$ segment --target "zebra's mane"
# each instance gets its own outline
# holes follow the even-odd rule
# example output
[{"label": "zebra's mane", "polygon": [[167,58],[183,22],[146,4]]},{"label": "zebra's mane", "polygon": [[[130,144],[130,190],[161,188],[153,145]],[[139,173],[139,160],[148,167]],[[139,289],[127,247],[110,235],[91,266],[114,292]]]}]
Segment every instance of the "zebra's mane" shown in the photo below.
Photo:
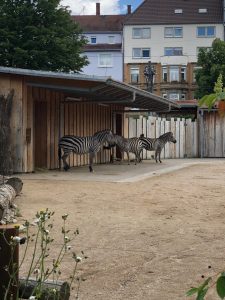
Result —
[{"label": "zebra's mane", "polygon": [[160,138],[168,136],[173,136],[173,133],[171,132],[167,132],[163,134],[160,136]]},{"label": "zebra's mane", "polygon": [[105,133],[112,134],[112,133],[111,129],[106,129],[98,131],[93,134],[94,136]]}]

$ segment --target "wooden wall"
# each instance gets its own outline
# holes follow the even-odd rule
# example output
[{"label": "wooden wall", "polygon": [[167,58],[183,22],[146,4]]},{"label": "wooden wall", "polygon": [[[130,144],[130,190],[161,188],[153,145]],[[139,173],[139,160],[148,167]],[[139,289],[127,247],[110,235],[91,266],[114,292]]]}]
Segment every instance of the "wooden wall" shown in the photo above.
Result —
[{"label": "wooden wall", "polygon": [[26,105],[26,97],[25,92],[23,88],[23,79],[17,77],[13,77],[5,75],[0,75],[0,94],[7,95],[12,88],[15,92],[14,94],[12,111],[11,126],[12,149],[12,153],[13,167],[14,172],[20,172],[24,168],[24,164],[23,157],[24,153],[23,150],[24,150],[23,146],[25,142],[24,121],[22,117],[24,110],[24,105]]},{"label": "wooden wall", "polygon": [[[87,136],[92,135],[97,131],[108,128],[112,129],[112,111],[118,108],[111,106],[104,106],[90,103],[70,102],[64,102],[65,97],[63,93],[42,88],[32,87],[28,87],[28,91],[29,97],[28,102],[33,102],[33,109],[30,105],[31,110],[30,115],[34,109],[33,116],[34,116],[33,123],[33,136],[34,140],[33,145],[36,144],[32,155],[32,146],[28,152],[28,156],[33,158],[33,162],[37,161],[35,165],[31,165],[30,169],[37,167],[43,167],[37,165],[37,163],[40,159],[39,156],[46,152],[40,151],[40,145],[42,142],[43,137],[47,144],[46,155],[47,169],[53,169],[58,168],[58,141],[61,136],[68,135]],[[35,111],[35,107],[39,106],[43,106],[43,112],[45,111],[43,102],[46,102],[47,110],[46,122],[47,122],[46,126],[47,130],[46,135],[39,130],[40,126],[35,119],[35,115],[37,118],[37,114]],[[69,162],[70,166],[79,166],[88,164],[88,155],[74,155],[69,156]],[[97,155],[95,162],[100,163],[104,163],[109,161],[109,151],[100,151]],[[44,122],[45,117],[43,113],[43,120],[40,122]]]},{"label": "wooden wall", "polygon": [[[128,125],[123,127],[128,129],[124,135],[129,138],[134,137],[139,137],[143,133],[145,137],[154,138],[158,137],[166,132],[170,131],[173,132],[175,139],[176,137],[177,143],[175,144],[171,143],[167,143],[161,154],[161,158],[190,158],[199,156],[198,133],[198,122],[190,119],[179,118],[175,119],[173,118],[167,119],[159,117],[147,116],[140,115],[136,113],[131,113],[126,115],[126,123]],[[151,156],[155,154],[151,151],[144,150],[142,156],[143,159],[151,159]]]},{"label": "wooden wall", "polygon": [[[58,141],[61,136],[71,134],[71,135],[86,136],[91,135],[97,131],[108,128],[113,129],[113,111],[123,109],[118,106],[110,106],[87,103],[73,102],[64,102],[65,96],[63,92],[57,92],[49,89],[34,87],[26,84],[27,77],[4,74],[0,76],[0,93],[6,95],[11,89],[15,90],[12,114],[11,128],[12,132],[12,151],[14,172],[33,172],[37,167],[51,169],[58,168]],[[76,155],[71,155],[69,161],[71,166],[79,166],[88,164],[88,156],[84,155],[80,156]],[[102,151],[96,156],[95,163],[104,163],[109,161],[110,157],[109,151]]]},{"label": "wooden wall", "polygon": [[200,137],[199,141],[201,152],[201,157],[225,157],[225,117],[220,117],[217,111],[213,111],[209,112],[205,110],[200,110],[199,116],[200,122],[199,133],[200,131]]}]

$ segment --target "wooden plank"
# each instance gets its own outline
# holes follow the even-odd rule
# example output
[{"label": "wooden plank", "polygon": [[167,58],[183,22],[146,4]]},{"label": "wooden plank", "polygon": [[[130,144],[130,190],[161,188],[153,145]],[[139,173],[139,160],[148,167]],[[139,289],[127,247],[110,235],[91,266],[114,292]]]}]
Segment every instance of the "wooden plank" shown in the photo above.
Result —
[{"label": "wooden plank", "polygon": [[[170,150],[171,158],[176,158],[176,149],[175,145],[176,144],[170,143]],[[174,118],[171,118],[171,127],[170,125],[171,129],[171,131],[175,137],[176,133],[176,126]]]},{"label": "wooden plank", "polygon": [[50,95],[50,98],[46,100],[50,102],[50,168],[53,169],[54,169],[55,161],[55,133],[54,135],[55,131],[55,92],[53,91],[51,91],[49,97]]},{"label": "wooden plank", "polygon": [[34,107],[33,109],[34,103],[32,93],[32,89],[31,87],[27,87],[27,126],[28,134],[30,131],[30,139],[27,140],[27,172],[31,172],[34,171],[34,128],[34,122],[33,118],[34,114]]},{"label": "wooden plank", "polygon": [[180,158],[180,118],[177,118],[176,123],[175,121],[176,130],[175,134],[175,138],[177,141],[177,143],[175,145],[175,158]]},{"label": "wooden plank", "polygon": [[185,120],[183,117],[180,121],[180,132],[179,141],[176,142],[179,142],[180,146],[179,145],[180,153],[180,158],[184,158],[184,149],[185,151],[184,147],[185,133],[185,128],[184,123],[185,125]]},{"label": "wooden plank", "polygon": [[13,142],[12,145],[12,152],[13,168],[14,172],[22,172],[23,170],[22,165],[22,161],[24,144],[22,136],[22,128],[23,128],[22,124],[23,120],[22,97],[23,86],[22,83],[22,79],[14,79],[13,77],[11,78],[10,87],[15,90],[13,101],[12,111],[10,123],[11,129],[11,137]]},{"label": "wooden plank", "polygon": [[[170,151],[169,143],[166,143],[165,148],[165,158],[170,158],[170,153],[169,149]],[[165,132],[169,132],[170,130],[170,121],[166,120],[165,121]]]},{"label": "wooden plank", "polygon": [[218,115],[220,114],[216,114],[215,117],[215,157],[223,157],[223,136],[221,128],[222,126],[222,118]]},{"label": "wooden plank", "polygon": [[[146,117],[143,117],[142,122],[142,132],[146,138],[147,135],[147,121]],[[144,159],[147,159],[147,151],[144,149],[141,156],[143,160]]]},{"label": "wooden plank", "polygon": [[27,131],[28,126],[27,125],[27,106],[28,108],[27,101],[27,87],[25,84],[24,80],[23,79],[22,88],[22,142],[23,146],[22,163],[22,172],[28,172],[27,157],[27,148],[28,138],[30,143],[30,139],[31,137],[29,134],[29,139],[27,135],[29,133],[27,132],[31,133],[31,130]]},{"label": "wooden plank", "polygon": [[[149,115],[147,122],[148,122],[147,131],[147,137],[150,138],[156,138],[156,117],[150,116]],[[147,151],[147,159],[152,159],[152,154],[154,157],[154,151]]]},{"label": "wooden plank", "polygon": [[191,119],[187,119],[186,122],[186,154],[188,158],[190,158],[192,153],[192,141],[193,143],[192,134],[192,124]]},{"label": "wooden plank", "polygon": [[[166,119],[165,118],[161,118],[160,123],[160,135],[158,136],[160,136],[165,133],[165,123]],[[161,158],[164,159],[165,157],[165,147],[164,147],[161,152]]]}]

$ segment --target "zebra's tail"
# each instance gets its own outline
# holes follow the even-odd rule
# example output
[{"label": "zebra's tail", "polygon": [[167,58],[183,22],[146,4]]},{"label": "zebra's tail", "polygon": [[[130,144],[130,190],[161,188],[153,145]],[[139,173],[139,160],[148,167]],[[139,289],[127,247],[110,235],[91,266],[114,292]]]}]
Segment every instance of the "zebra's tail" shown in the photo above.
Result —
[{"label": "zebra's tail", "polygon": [[58,146],[58,154],[59,166],[59,170],[61,170],[61,161],[62,155],[62,151],[60,146]]}]

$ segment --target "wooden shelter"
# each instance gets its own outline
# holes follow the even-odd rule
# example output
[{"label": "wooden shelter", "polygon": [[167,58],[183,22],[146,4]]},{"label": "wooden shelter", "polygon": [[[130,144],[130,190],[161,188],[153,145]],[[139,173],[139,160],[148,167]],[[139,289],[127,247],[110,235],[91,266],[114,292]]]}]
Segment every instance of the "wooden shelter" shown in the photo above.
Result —
[{"label": "wooden shelter", "polygon": [[[110,128],[118,133],[122,133],[124,124],[122,114],[127,107],[132,108],[136,108],[154,112],[170,111],[171,107],[177,107],[175,103],[129,85],[112,79],[108,77],[89,76],[80,74],[73,74],[0,67],[0,93],[6,95],[11,89],[15,90],[11,123],[12,138],[13,168],[14,172],[32,172],[38,168],[54,169],[58,167],[58,141],[61,136],[69,134],[71,135],[86,136],[90,135],[99,130]],[[79,156],[74,155],[70,157],[70,166],[76,166],[88,164],[88,159],[87,155]],[[101,163],[109,161],[109,153],[102,152],[98,154],[96,162]]]}]

